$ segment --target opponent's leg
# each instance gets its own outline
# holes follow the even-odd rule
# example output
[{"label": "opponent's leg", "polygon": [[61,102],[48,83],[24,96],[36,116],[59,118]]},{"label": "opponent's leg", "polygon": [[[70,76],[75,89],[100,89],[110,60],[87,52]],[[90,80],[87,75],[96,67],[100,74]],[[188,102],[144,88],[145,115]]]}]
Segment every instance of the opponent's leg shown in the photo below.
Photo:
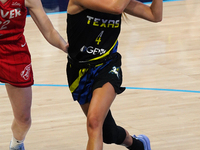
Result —
[{"label": "opponent's leg", "polygon": [[23,142],[28,131],[31,125],[31,113],[32,95],[32,91],[31,87],[27,87],[23,88],[16,87],[8,84],[6,84],[6,87],[9,98],[12,106],[14,117],[11,129],[12,129],[13,135],[13,137],[11,141],[10,147],[12,148],[16,147],[14,148],[21,150],[20,147],[23,147]]}]

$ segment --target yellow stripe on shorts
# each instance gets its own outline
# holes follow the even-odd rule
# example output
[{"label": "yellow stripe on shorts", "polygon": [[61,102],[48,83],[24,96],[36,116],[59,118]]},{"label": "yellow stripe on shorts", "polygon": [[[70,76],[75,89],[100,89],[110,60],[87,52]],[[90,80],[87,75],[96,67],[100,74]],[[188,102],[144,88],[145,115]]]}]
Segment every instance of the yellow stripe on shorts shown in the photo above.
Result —
[{"label": "yellow stripe on shorts", "polygon": [[74,91],[75,91],[79,84],[81,77],[89,70],[86,68],[81,69],[79,71],[79,75],[77,79],[73,82],[69,88],[72,94]]}]

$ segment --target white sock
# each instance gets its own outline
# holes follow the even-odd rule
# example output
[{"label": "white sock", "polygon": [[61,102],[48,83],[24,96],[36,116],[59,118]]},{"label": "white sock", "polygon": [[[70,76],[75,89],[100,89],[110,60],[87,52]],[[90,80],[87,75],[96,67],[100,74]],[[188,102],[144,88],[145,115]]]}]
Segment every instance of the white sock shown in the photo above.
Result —
[{"label": "white sock", "polygon": [[13,148],[23,143],[24,141],[24,139],[20,141],[21,140],[18,140],[13,137],[12,137],[10,145],[10,148]]}]

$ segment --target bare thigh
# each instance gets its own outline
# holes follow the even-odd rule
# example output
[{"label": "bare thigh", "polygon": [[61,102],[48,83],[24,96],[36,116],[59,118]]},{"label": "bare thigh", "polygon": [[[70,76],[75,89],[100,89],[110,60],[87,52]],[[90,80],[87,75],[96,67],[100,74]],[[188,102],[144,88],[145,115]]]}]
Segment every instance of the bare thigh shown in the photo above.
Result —
[{"label": "bare thigh", "polygon": [[89,116],[90,115],[94,114],[93,115],[97,114],[104,118],[104,120],[116,95],[115,91],[113,87],[110,83],[105,83],[102,88],[98,88],[94,90],[91,102],[83,105],[81,105],[81,107],[86,116],[87,116],[89,112]]},{"label": "bare thigh", "polygon": [[18,119],[23,116],[26,115],[28,117],[30,117],[30,113],[32,112],[30,112],[32,101],[32,90],[31,86],[29,87],[22,88],[20,87],[16,87],[9,84],[6,84],[6,89],[11,103],[14,115],[16,119]]}]

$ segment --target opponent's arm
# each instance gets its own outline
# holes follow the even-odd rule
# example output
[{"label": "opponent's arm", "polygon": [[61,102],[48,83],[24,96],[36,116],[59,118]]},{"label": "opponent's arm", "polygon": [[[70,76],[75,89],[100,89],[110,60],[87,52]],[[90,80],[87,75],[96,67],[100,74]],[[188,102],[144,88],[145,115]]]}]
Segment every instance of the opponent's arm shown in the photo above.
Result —
[{"label": "opponent's arm", "polygon": [[163,6],[163,0],[153,0],[150,6],[144,4],[140,2],[135,0],[131,0],[131,1],[128,5],[124,11],[125,12],[130,15],[145,19],[149,21],[156,22],[160,22],[162,20]]},{"label": "opponent's arm", "polygon": [[25,6],[29,8],[29,12],[31,16],[34,21],[45,38],[49,43],[58,48],[64,51],[64,52],[68,52],[67,51],[68,44],[66,42],[55,29],[52,24],[50,20],[46,14],[44,10],[42,5],[41,0],[25,0]]}]

